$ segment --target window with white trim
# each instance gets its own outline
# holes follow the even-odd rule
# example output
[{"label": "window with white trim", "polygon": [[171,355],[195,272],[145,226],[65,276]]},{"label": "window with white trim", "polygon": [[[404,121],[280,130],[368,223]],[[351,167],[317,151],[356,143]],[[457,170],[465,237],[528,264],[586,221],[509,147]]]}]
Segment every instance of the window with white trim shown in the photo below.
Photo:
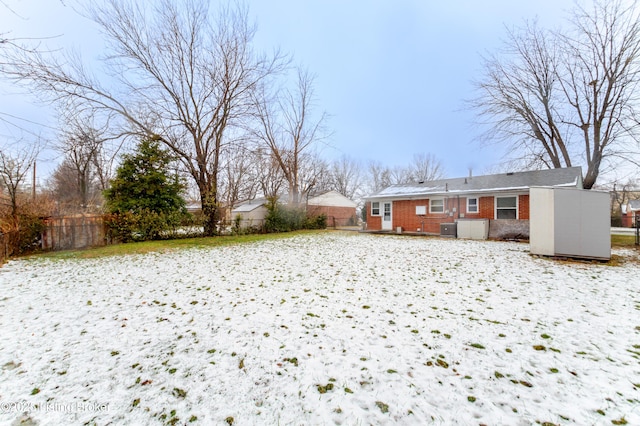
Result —
[{"label": "window with white trim", "polygon": [[497,219],[517,219],[518,196],[507,196],[505,197],[495,197],[496,204],[495,217]]},{"label": "window with white trim", "polygon": [[479,209],[478,204],[478,198],[467,198],[467,210],[466,208],[467,213],[478,213]]},{"label": "window with white trim", "polygon": [[444,213],[444,200],[442,199],[430,199],[429,206],[429,212],[432,213]]},{"label": "window with white trim", "polygon": [[380,216],[380,203],[378,202],[372,202],[371,205],[371,216]]}]

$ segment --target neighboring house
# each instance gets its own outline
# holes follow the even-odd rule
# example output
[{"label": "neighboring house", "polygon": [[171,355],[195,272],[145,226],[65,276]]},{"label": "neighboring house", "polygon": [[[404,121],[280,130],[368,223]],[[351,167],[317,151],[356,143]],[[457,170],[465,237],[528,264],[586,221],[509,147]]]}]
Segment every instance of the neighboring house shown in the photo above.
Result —
[{"label": "neighboring house", "polygon": [[323,214],[327,217],[327,226],[333,227],[338,226],[357,225],[356,203],[338,192],[332,190],[312,197],[308,198],[307,203],[307,212],[309,215],[316,216]]},{"label": "neighboring house", "polygon": [[261,228],[264,226],[264,222],[268,212],[266,205],[267,201],[265,198],[260,198],[248,201],[247,201],[239,205],[231,210],[231,220],[233,225],[239,217],[239,227],[243,229],[254,227]]},{"label": "neighboring house", "polygon": [[[307,198],[306,205],[307,214],[314,216],[324,214],[327,216],[327,226],[331,227],[342,226],[357,222],[356,209],[357,204],[335,191],[329,191]],[[268,212],[266,207],[267,201],[265,198],[260,198],[245,202],[239,205],[231,211],[231,220],[233,224],[237,217],[240,216],[240,228],[255,227],[262,227]],[[281,200],[289,198],[282,195]]]},{"label": "neighboring house", "polygon": [[434,234],[450,234],[455,236],[456,222],[467,225],[469,220],[483,219],[486,227],[489,238],[529,238],[529,190],[532,186],[555,187],[573,187],[582,189],[582,173],[580,167],[520,172],[437,180],[433,181],[395,185],[386,188],[365,198],[367,215],[367,231],[389,231],[416,232]]},{"label": "neighboring house", "polygon": [[637,224],[636,219],[640,214],[640,198],[635,200],[631,200],[626,204],[621,207],[622,219],[622,227],[635,227]]}]

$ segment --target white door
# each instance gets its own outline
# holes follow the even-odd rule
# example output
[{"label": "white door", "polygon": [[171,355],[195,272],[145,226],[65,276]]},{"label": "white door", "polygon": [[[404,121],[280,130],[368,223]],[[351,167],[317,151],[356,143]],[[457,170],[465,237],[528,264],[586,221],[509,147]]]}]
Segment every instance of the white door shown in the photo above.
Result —
[{"label": "white door", "polygon": [[382,221],[382,230],[392,230],[392,203],[390,202],[383,202]]}]

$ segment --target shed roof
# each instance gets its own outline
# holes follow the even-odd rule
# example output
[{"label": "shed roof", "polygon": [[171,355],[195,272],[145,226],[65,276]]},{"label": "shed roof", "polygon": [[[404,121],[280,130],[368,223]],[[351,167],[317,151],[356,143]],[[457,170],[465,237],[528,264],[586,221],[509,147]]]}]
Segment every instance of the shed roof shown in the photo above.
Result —
[{"label": "shed roof", "polygon": [[582,188],[582,173],[580,167],[565,168],[496,174],[490,175],[445,179],[423,182],[393,185],[369,196],[365,199],[401,198],[414,198],[420,196],[452,194],[460,195],[465,193],[500,192],[528,190],[531,186],[562,186]]},{"label": "shed roof", "polygon": [[629,208],[632,211],[640,211],[640,200],[631,200],[628,202]]},{"label": "shed roof", "polygon": [[251,200],[247,201],[235,207],[232,211],[232,213],[237,213],[250,212],[262,206],[264,206],[267,202],[266,198],[258,198]]}]

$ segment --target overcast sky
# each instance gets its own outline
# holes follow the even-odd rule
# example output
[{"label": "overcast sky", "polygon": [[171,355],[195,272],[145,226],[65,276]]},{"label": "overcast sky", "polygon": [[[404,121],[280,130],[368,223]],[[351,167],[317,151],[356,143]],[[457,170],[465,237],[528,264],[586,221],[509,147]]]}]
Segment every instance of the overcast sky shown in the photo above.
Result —
[{"label": "overcast sky", "polygon": [[[255,45],[262,50],[278,47],[316,75],[316,94],[318,108],[330,114],[331,146],[324,149],[324,156],[330,159],[345,155],[367,162],[373,160],[392,166],[407,164],[415,153],[431,153],[441,160],[448,177],[465,176],[471,166],[476,174],[486,172],[500,162],[502,152],[496,147],[482,147],[475,141],[481,131],[474,124],[474,113],[464,108],[464,100],[473,96],[472,81],[481,71],[481,55],[499,49],[507,27],[521,25],[525,19],[537,19],[543,26],[554,27],[561,24],[573,4],[573,0],[541,0],[531,1],[509,0],[353,0],[248,0],[250,13],[259,26]],[[59,37],[46,41],[49,46],[74,46],[82,51],[89,61],[100,55],[102,47],[100,35],[93,24],[77,15],[70,6],[71,1],[49,0],[1,0],[16,13],[0,8],[0,33],[9,33],[10,37]],[[42,108],[37,109],[5,83],[1,85],[2,95],[0,111],[43,125],[55,125]],[[50,136],[52,131],[46,127],[21,121],[35,132]],[[0,123],[0,136],[17,135],[17,130]],[[56,160],[50,155],[42,160],[53,164]]]}]

